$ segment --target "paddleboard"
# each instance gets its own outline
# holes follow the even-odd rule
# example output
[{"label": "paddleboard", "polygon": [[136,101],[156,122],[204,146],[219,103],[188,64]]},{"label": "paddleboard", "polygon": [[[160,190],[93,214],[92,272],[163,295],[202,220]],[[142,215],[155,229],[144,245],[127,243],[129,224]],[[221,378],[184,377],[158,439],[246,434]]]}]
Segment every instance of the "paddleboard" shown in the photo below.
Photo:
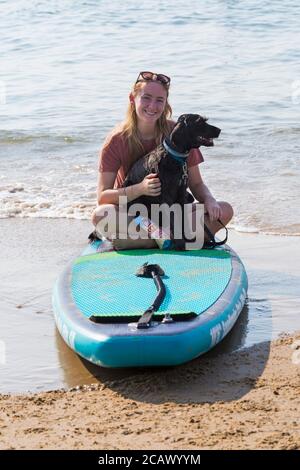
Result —
[{"label": "paddleboard", "polygon": [[[212,250],[178,251],[153,249],[113,251],[110,243],[96,240],[85,248],[82,253],[68,264],[57,280],[53,294],[53,305],[56,324],[61,335],[67,344],[78,354],[92,363],[106,367],[133,367],[177,365],[187,362],[208,351],[221,341],[233,327],[243,307],[247,292],[247,275],[242,262],[236,253],[227,245]],[[141,329],[137,328],[137,321],[153,301],[157,293],[153,279],[136,276],[136,270],[146,262],[159,265],[165,273],[162,279],[166,289],[166,295],[158,311],[154,314],[149,328]]]}]

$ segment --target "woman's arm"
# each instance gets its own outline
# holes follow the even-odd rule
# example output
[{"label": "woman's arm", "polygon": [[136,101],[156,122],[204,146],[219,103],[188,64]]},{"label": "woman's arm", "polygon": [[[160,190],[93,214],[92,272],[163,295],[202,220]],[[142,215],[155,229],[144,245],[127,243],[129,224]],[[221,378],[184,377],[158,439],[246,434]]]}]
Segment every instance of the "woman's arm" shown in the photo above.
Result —
[{"label": "woman's arm", "polygon": [[219,219],[222,215],[220,206],[216,200],[211,193],[208,187],[205,185],[201,176],[200,170],[198,165],[194,165],[196,166],[189,167],[188,171],[189,183],[189,187],[195,199],[204,204],[205,208],[205,211],[207,211],[210,219],[212,221]]},{"label": "woman's arm", "polygon": [[153,196],[154,197],[159,195],[161,191],[161,184],[156,174],[150,174],[145,177],[143,181],[137,184],[123,188],[113,189],[114,184],[116,177],[116,173],[112,172],[99,172],[98,176],[97,193],[97,204],[113,204],[118,205],[120,196],[127,196],[127,203],[143,195]]},{"label": "woman's arm", "polygon": [[189,187],[193,195],[198,201],[204,203],[205,205],[205,201],[209,198],[213,198],[214,199],[209,189],[204,183],[198,165],[196,165],[188,168],[188,175]]},{"label": "woman's arm", "polygon": [[98,176],[97,193],[97,200],[98,204],[112,204],[119,205],[119,198],[122,196],[127,196],[127,202],[131,201],[135,199],[141,195],[141,184],[137,184],[126,188],[113,189],[114,184],[116,177],[116,173],[112,172],[99,172]]}]

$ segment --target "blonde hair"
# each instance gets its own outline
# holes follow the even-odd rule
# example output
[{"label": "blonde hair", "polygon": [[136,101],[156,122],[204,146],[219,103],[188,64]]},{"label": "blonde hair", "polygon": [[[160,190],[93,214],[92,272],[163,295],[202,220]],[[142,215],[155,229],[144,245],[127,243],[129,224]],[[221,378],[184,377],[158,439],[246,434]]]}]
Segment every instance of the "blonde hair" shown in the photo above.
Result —
[{"label": "blonde hair", "polygon": [[[130,101],[126,113],[125,119],[120,126],[121,133],[126,137],[128,144],[130,160],[130,164],[134,163],[144,152],[143,145],[140,139],[138,131],[138,120],[135,107]],[[170,125],[168,122],[172,115],[172,109],[168,101],[169,88],[160,82],[159,83],[163,86],[167,93],[167,97],[164,111],[156,123],[156,133],[155,138],[157,145],[162,142],[162,138],[170,133]],[[132,94],[135,98],[145,82],[139,82],[134,84],[132,91]]]}]

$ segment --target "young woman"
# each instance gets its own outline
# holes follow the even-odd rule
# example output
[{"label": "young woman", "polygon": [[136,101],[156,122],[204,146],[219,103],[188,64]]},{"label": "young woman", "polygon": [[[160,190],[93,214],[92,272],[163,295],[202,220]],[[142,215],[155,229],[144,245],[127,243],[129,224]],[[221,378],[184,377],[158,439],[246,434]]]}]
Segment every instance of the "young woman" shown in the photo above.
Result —
[{"label": "young woman", "polygon": [[[129,96],[129,103],[125,121],[116,127],[107,137],[100,154],[97,193],[97,207],[92,215],[92,221],[95,226],[113,209],[120,210],[119,199],[125,192],[122,184],[130,167],[137,159],[153,150],[161,142],[163,137],[169,135],[175,124],[171,119],[172,110],[168,100],[169,94],[170,78],[165,75],[148,72],[141,72],[138,77]],[[202,179],[200,172],[199,165],[203,160],[201,152],[197,149],[192,149],[187,159],[189,188],[196,200],[204,204],[205,212],[205,223],[214,235],[221,227],[218,218],[226,225],[231,219],[233,215],[233,210],[229,203],[222,201],[216,201]],[[156,196],[161,193],[161,185],[157,174],[150,174],[140,183],[126,188],[126,197],[131,201],[143,195]],[[141,247],[156,247],[155,240],[129,240],[118,240],[114,243],[120,248]],[[119,228],[115,226],[116,234],[111,233],[112,238],[119,237]]]}]

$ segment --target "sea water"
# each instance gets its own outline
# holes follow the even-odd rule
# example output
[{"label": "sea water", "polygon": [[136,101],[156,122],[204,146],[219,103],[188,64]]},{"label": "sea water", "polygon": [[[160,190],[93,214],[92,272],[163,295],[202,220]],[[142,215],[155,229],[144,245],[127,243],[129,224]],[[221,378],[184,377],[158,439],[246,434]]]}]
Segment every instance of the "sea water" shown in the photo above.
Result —
[{"label": "sea water", "polygon": [[214,148],[201,148],[205,161],[200,167],[203,178],[217,198],[229,201],[236,211],[231,226],[242,231],[300,235],[300,178],[299,161],[300,139],[300,4],[296,0],[276,1],[248,0],[241,2],[231,0],[214,2],[185,0],[148,2],[143,0],[117,1],[14,1],[0,3],[0,217],[54,217],[88,219],[96,202],[96,188],[98,153],[106,135],[124,116],[131,86],[141,70],[154,70],[171,76],[170,100],[175,120],[181,113],[198,113],[208,116],[211,122],[223,130]]}]

